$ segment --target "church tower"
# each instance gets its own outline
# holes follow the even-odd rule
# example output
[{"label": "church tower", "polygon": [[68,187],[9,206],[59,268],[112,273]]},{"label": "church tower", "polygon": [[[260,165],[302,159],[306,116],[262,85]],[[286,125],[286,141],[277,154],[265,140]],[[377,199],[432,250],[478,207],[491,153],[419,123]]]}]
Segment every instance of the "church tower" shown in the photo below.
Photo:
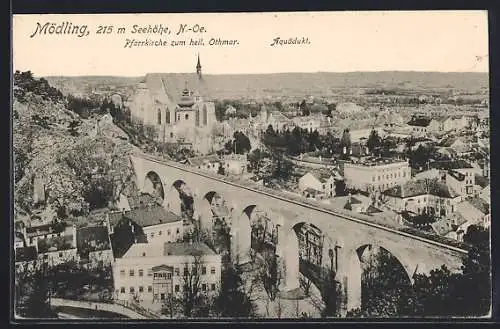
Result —
[{"label": "church tower", "polygon": [[198,54],[198,58],[196,67],[196,71],[199,79],[202,79],[202,68],[201,66],[199,52]]}]

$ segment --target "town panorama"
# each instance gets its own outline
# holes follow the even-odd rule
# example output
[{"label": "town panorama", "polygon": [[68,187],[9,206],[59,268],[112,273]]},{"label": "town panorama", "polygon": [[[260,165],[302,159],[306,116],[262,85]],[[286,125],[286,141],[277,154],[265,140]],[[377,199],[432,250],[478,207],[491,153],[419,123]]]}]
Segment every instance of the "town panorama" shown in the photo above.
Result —
[{"label": "town panorama", "polygon": [[484,73],[429,73],[407,72],[337,73],[292,73],[252,75],[204,75],[201,54],[193,54],[193,73],[149,73],[137,78],[103,77],[38,77],[35,72],[15,72],[13,84],[14,214],[14,251],[15,261],[14,310],[17,319],[105,319],[282,318],[480,317],[490,313],[490,160],[488,75]]}]

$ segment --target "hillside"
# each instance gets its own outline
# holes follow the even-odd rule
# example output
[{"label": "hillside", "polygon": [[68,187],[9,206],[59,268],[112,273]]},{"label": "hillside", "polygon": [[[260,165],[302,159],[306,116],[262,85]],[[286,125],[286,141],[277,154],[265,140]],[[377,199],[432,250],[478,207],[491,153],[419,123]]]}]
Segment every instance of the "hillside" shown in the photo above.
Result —
[{"label": "hillside", "polygon": [[[60,217],[83,215],[92,209],[106,206],[119,191],[132,188],[132,172],[127,155],[133,149],[128,143],[104,131],[100,134],[95,133],[95,119],[83,119],[77,114],[68,110],[66,98],[59,93],[43,79],[35,80],[29,72],[14,75],[13,132],[15,196],[16,215],[31,215],[36,209],[48,207],[54,209]],[[41,205],[36,205],[34,199],[35,181],[43,182],[46,202]]]},{"label": "hillside", "polygon": [[[203,81],[211,98],[216,99],[250,98],[257,99],[269,97],[314,95],[315,96],[333,96],[347,92],[355,94],[355,89],[386,88],[396,88],[409,91],[427,91],[440,92],[453,90],[470,93],[487,93],[489,84],[489,78],[487,73],[467,73],[415,72],[384,71],[386,72],[360,72],[338,73],[321,72],[313,73],[242,74],[238,75],[203,75]],[[98,90],[107,92],[120,91],[121,94],[130,95],[140,81],[144,81],[148,76],[157,77],[163,77],[179,89],[184,86],[185,81],[192,81],[197,78],[195,74],[189,73],[150,73],[141,78],[115,77],[46,77],[49,82],[61,89],[63,93],[89,92],[93,90]]]}]

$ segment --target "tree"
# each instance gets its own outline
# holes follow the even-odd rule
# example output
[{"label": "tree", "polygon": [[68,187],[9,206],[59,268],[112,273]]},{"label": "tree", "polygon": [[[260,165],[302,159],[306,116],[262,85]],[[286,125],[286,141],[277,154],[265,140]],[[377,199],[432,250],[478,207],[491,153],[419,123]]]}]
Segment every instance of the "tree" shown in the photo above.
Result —
[{"label": "tree", "polygon": [[229,264],[222,272],[221,279],[222,284],[218,295],[215,300],[215,306],[217,314],[221,317],[240,318],[247,318],[255,316],[256,305],[254,303],[246,292],[244,286],[241,276],[242,272],[237,268]]},{"label": "tree", "polygon": [[343,150],[345,148],[348,153],[351,148],[351,138],[350,134],[349,129],[345,129],[343,133],[342,137],[340,141],[340,145]]},{"label": "tree", "polygon": [[208,303],[207,305],[208,297],[202,290],[201,278],[203,259],[201,252],[193,251],[190,256],[192,257],[193,261],[192,263],[186,263],[184,269],[182,277],[182,293],[179,301],[180,307],[181,305],[183,315],[187,317],[191,317],[208,316],[206,307],[210,305]]},{"label": "tree", "polygon": [[234,139],[233,144],[233,152],[237,154],[244,154],[251,150],[251,146],[250,141],[248,137],[243,133],[238,131],[236,131],[233,136]]},{"label": "tree", "polygon": [[255,171],[258,172],[261,166],[261,164],[263,156],[262,152],[257,148],[248,154],[247,158],[249,162],[249,165],[250,169]]},{"label": "tree", "polygon": [[380,136],[379,136],[377,131],[374,129],[373,129],[370,134],[367,142],[367,146],[370,152],[373,154],[375,150],[377,150],[381,147],[382,143]]},{"label": "tree", "polygon": [[344,180],[335,180],[335,196],[346,196],[347,194],[347,189],[346,184]]},{"label": "tree", "polygon": [[35,268],[31,270],[24,267],[15,273],[15,313],[21,316],[34,319],[39,318],[55,318],[56,316],[50,307],[49,299],[50,297],[50,288],[49,281],[46,274],[47,270],[45,266],[35,266]]}]

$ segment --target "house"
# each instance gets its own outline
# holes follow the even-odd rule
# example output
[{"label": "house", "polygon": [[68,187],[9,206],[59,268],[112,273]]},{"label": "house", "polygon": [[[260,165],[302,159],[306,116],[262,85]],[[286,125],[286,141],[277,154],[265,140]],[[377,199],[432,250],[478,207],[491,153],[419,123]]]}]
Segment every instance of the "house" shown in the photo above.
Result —
[{"label": "house", "polygon": [[485,201],[485,202],[490,203],[491,203],[491,189],[489,184],[483,188],[479,193],[478,197]]},{"label": "house", "polygon": [[38,238],[36,246],[38,254],[38,260],[48,264],[50,266],[54,266],[71,261],[78,261],[79,259],[77,252],[76,233],[76,228],[73,224],[72,226],[66,226],[65,229],[64,234],[60,235],[55,235],[45,238]]},{"label": "house", "polygon": [[158,240],[164,242],[174,242],[182,240],[183,234],[183,223],[182,218],[167,210],[163,206],[156,206],[133,209],[129,211],[110,214],[108,221],[109,221],[109,227],[108,227],[110,234],[114,234],[114,226],[122,219],[137,225],[141,227],[148,241]]},{"label": "house", "polygon": [[467,222],[464,218],[458,215],[454,214],[450,219],[441,218],[430,224],[433,232],[438,235],[441,236],[456,240],[461,241],[463,240],[463,236],[466,231],[463,227]]},{"label": "house", "polygon": [[432,119],[427,118],[423,117],[412,117],[412,118],[407,124],[411,131],[411,134],[416,137],[426,136],[429,132],[429,126],[432,120]]},{"label": "house", "polygon": [[370,191],[375,190],[382,191],[403,183],[411,179],[411,169],[407,160],[394,159],[390,158],[381,158],[367,157],[362,158],[358,161],[344,162],[340,162],[340,172],[345,179],[347,187],[357,189],[364,191]]},{"label": "house", "polygon": [[221,164],[221,159],[216,155],[209,155],[211,156],[207,156],[192,158],[187,159],[187,164],[188,164],[200,170],[206,171],[215,174],[217,174],[220,166]]},{"label": "house", "polygon": [[446,184],[452,189],[459,194],[463,196],[470,196],[474,194],[474,173],[467,170],[453,170],[449,169],[446,174]]},{"label": "house", "polygon": [[87,227],[79,228],[76,233],[77,252],[80,260],[86,260],[91,267],[99,267],[111,265],[114,260],[108,229],[104,226],[91,226]]},{"label": "house", "polygon": [[246,155],[232,154],[228,155],[225,155],[222,160],[224,171],[226,175],[241,175],[247,172],[247,159]]},{"label": "house", "polygon": [[462,201],[462,197],[451,189],[445,184],[437,180],[412,180],[400,186],[396,186],[384,192],[383,197],[387,206],[396,212],[409,211],[419,214],[424,213],[444,217],[454,212],[457,204]]},{"label": "house", "polygon": [[485,227],[490,227],[491,221],[491,209],[490,203],[479,197],[475,197],[473,198],[469,198],[467,201],[483,215],[482,219],[479,224],[484,226]]},{"label": "house", "polygon": [[59,237],[63,236],[67,233],[71,233],[71,226],[70,226],[64,222],[49,222],[51,223],[35,226],[24,227],[22,234],[25,238],[26,244],[29,246],[36,246],[38,239],[49,239],[55,237]]},{"label": "house", "polygon": [[321,124],[321,121],[316,118],[312,116],[307,116],[303,117],[294,117],[292,120],[295,126],[308,131],[308,132],[312,132],[318,130]]},{"label": "house", "polygon": [[298,184],[299,190],[301,194],[307,197],[320,198],[326,197],[327,198],[335,196],[335,178],[330,172],[324,171],[310,171],[303,176],[299,178]]},{"label": "house", "polygon": [[190,282],[199,282],[200,292],[210,295],[216,294],[221,284],[221,256],[217,254],[206,245],[202,243],[143,243],[133,245],[121,258],[117,258],[113,264],[113,275],[115,292],[114,296],[117,300],[128,301],[137,296],[139,300],[151,303],[163,304],[168,297],[174,295],[180,296],[189,286]]},{"label": "house", "polygon": [[19,247],[15,248],[15,267],[16,271],[22,272],[26,270],[30,271],[34,269],[38,258],[37,250],[35,246],[28,246],[24,247]]}]

